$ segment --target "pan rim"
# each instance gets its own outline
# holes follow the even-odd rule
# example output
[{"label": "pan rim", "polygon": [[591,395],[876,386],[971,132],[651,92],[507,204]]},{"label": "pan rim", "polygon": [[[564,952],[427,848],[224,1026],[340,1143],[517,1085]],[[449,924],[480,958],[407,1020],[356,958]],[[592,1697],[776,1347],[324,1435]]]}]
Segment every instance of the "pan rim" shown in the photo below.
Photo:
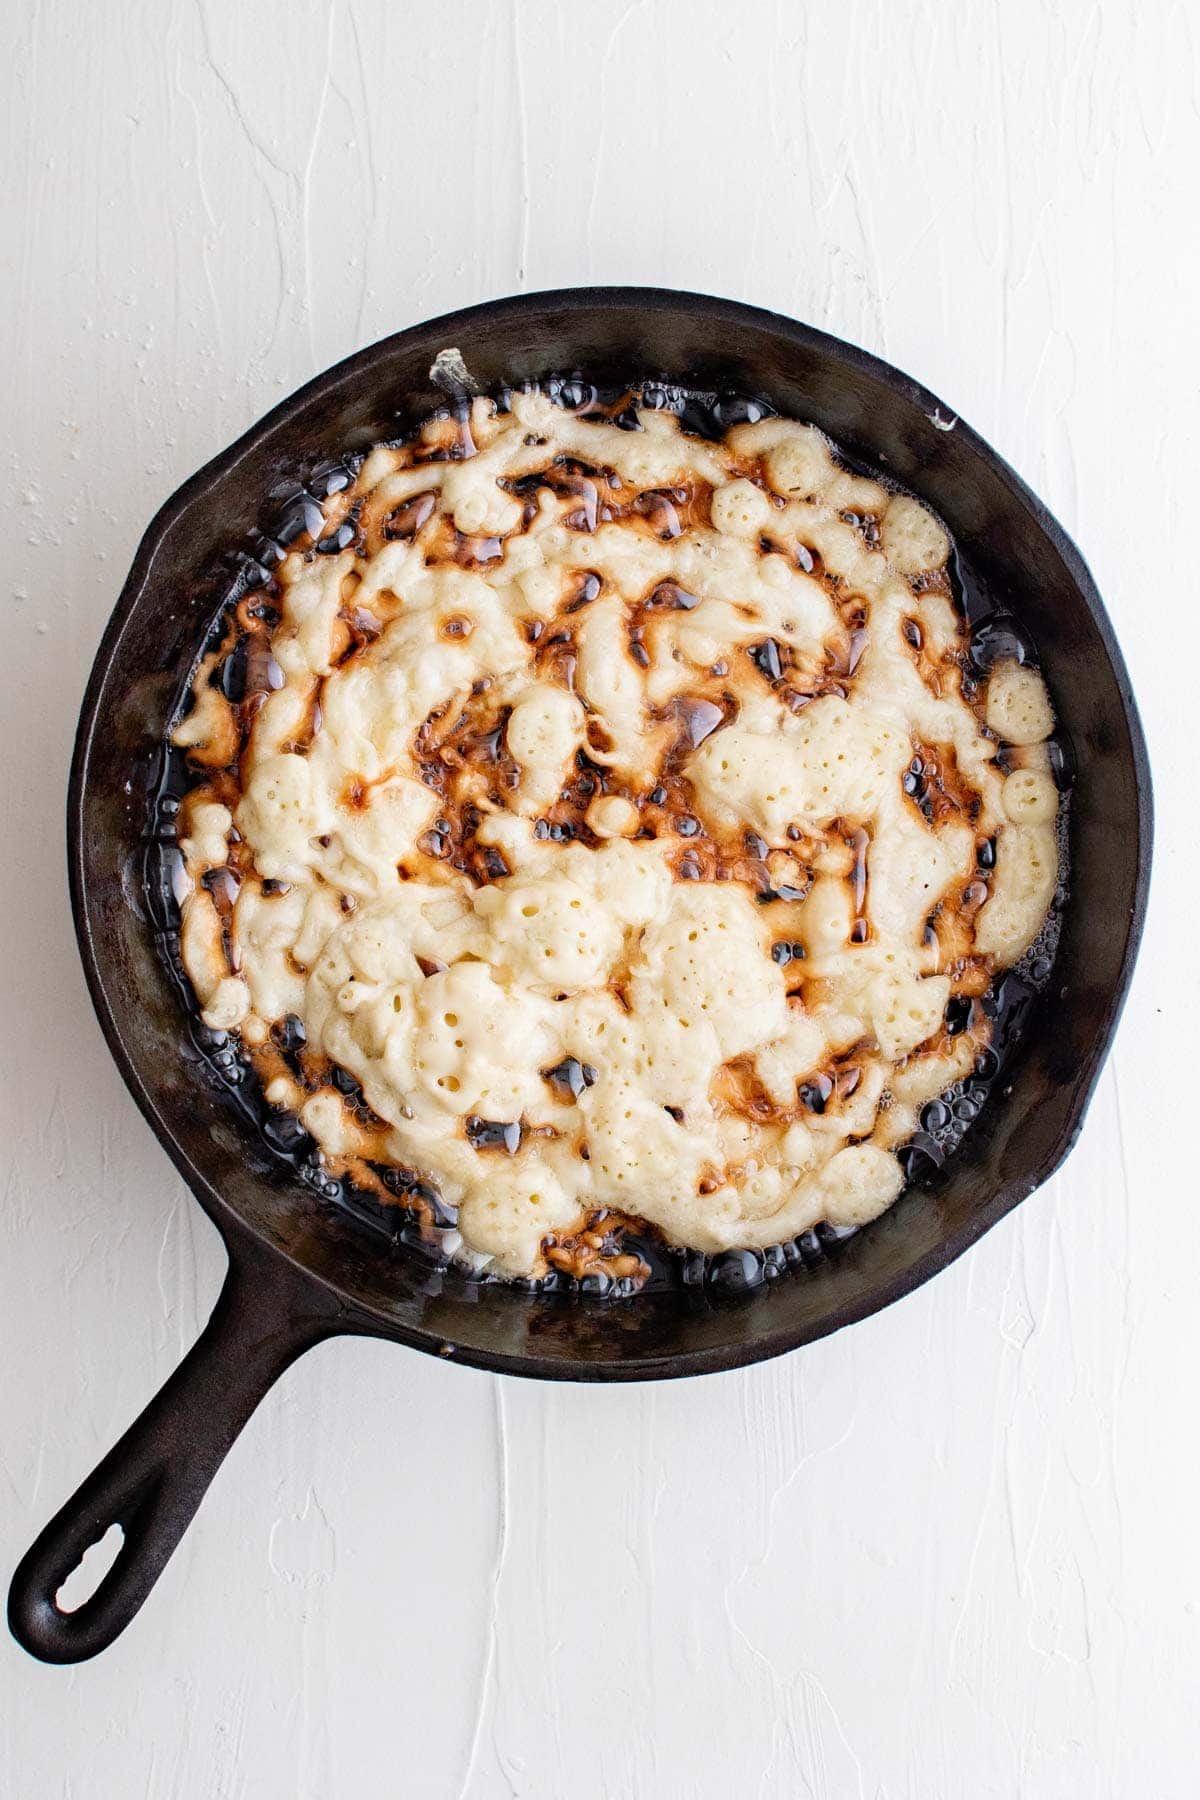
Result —
[{"label": "pan rim", "polygon": [[[485,301],[391,333],[320,372],[279,402],[171,493],[147,524],[96,652],[80,708],[67,793],[67,856],[72,915],[89,994],[110,1052],[139,1109],[235,1257],[238,1239],[252,1239],[288,1267],[291,1279],[332,1295],[343,1309],[342,1328],[395,1339],[423,1352],[478,1368],[536,1378],[589,1381],[664,1379],[723,1371],[767,1360],[868,1317],[910,1293],[947,1267],[1060,1168],[1080,1135],[1126,999],[1145,921],[1153,842],[1153,797],[1147,746],[1124,659],[1093,576],[1075,542],[1031,488],[971,426],[914,378],[857,345],[781,314],[739,301],[672,288],[611,286],[544,290]],[[646,1356],[582,1359],[503,1352],[461,1343],[399,1319],[316,1271],[245,1219],[224,1197],[178,1141],[137,1068],[101,972],[84,863],[83,824],[91,750],[115,653],[170,533],[217,478],[225,479],[271,434],[318,398],[325,399],[414,338],[445,337],[500,314],[595,310],[606,306],[623,311],[671,308],[744,330],[753,328],[863,372],[923,411],[931,421],[950,420],[976,456],[982,458],[1056,551],[1091,616],[1116,683],[1127,733],[1139,817],[1135,882],[1118,972],[1087,1056],[1075,1071],[1069,1119],[1059,1141],[1037,1167],[997,1189],[955,1230],[920,1257],[808,1325],[762,1332],[747,1341]]]}]

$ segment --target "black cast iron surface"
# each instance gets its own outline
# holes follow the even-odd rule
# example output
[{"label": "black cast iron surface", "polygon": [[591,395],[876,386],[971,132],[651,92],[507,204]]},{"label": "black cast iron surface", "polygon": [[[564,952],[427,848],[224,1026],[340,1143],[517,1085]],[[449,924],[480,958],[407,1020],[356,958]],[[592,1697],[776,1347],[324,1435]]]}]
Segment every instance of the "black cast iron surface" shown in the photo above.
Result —
[{"label": "black cast iron surface", "polygon": [[[1076,1138],[1124,1000],[1143,920],[1150,867],[1151,792],[1145,747],[1123,661],[1088,568],[1059,525],[1007,465],[945,406],[909,378],[854,347],[782,317],[726,301],[660,290],[598,289],[533,294],[469,309],[388,338],[314,380],[184,485],[148,528],[103,640],[83,704],[67,806],[71,895],[87,983],[111,1050],[143,1114],[227,1242],[228,1280],[204,1335],[138,1421],[44,1531],[13,1576],[9,1624],[24,1647],[47,1661],[78,1662],[109,1645],[139,1609],[234,1437],[272,1381],[307,1347],[334,1333],[368,1333],[491,1370],[559,1379],[624,1380],[684,1376],[738,1366],[790,1350],[880,1309],[941,1270],[1056,1169]],[[705,1289],[649,1294],[621,1305],[470,1283],[391,1254],[269,1156],[180,1053],[181,1005],[156,950],[140,892],[145,795],[129,775],[150,766],[173,697],[217,600],[200,572],[255,525],[266,495],[322,457],[333,458],[409,429],[446,398],[429,377],[436,355],[455,347],[484,389],[573,369],[602,384],[662,377],[698,387],[760,396],[778,411],[817,423],[858,461],[877,466],[929,502],[950,526],[978,597],[1017,617],[1031,634],[1077,764],[1071,811],[1071,890],[1054,971],[1005,1094],[987,1107],[935,1190],[911,1189],[889,1213],[804,1273],[735,1300]],[[69,1614],[53,1598],[84,1550],[116,1522],[125,1532],[118,1558],[92,1598]]]}]

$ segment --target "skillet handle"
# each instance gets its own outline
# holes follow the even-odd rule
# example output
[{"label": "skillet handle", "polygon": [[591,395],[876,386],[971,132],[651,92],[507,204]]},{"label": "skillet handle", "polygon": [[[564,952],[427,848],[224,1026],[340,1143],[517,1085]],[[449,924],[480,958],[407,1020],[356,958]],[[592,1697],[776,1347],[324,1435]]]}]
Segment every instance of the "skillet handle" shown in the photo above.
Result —
[{"label": "skillet handle", "polygon": [[[233,1243],[226,1279],[208,1323],[189,1353],[126,1433],[40,1534],[15,1571],[8,1599],[8,1621],[15,1639],[44,1663],[69,1664],[88,1659],[109,1646],[133,1619],[179,1542],[211,1480],[244,1424],[271,1386],[298,1356],[324,1338],[349,1328],[332,1297],[273,1255],[269,1259],[251,1243]],[[93,1595],[73,1611],[63,1610],[55,1596],[84,1553],[116,1523],[124,1536],[116,1559]]]}]

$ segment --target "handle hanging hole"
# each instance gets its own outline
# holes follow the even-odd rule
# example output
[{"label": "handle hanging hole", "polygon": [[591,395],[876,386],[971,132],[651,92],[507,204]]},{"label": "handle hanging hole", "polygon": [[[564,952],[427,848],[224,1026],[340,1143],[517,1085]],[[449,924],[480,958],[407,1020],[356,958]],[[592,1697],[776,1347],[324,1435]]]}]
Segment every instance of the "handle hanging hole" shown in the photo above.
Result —
[{"label": "handle hanging hole", "polygon": [[60,1613],[73,1614],[94,1597],[113,1566],[124,1543],[124,1531],[119,1523],[114,1522],[101,1537],[89,1547],[58,1589],[53,1599]]}]

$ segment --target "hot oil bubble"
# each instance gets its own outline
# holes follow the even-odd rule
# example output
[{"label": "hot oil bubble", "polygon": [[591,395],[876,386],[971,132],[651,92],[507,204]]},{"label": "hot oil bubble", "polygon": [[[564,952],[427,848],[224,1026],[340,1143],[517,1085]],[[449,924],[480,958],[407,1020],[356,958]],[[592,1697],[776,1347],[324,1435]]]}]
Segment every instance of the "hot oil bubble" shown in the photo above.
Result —
[{"label": "hot oil bubble", "polygon": [[748,1293],[762,1285],[766,1277],[761,1253],[750,1250],[731,1250],[720,1254],[713,1259],[708,1272],[708,1285],[716,1293],[724,1297],[731,1297]]},{"label": "hot oil bubble", "polygon": [[982,672],[989,672],[998,662],[1015,661],[1023,664],[1034,659],[1034,652],[1031,640],[1015,618],[1008,614],[994,613],[982,620],[971,632],[969,652],[972,663]]},{"label": "hot oil bubble", "polygon": [[736,425],[757,422],[766,416],[771,410],[766,403],[755,399],[734,394],[726,394],[718,397],[712,408],[713,422],[722,433]]}]

